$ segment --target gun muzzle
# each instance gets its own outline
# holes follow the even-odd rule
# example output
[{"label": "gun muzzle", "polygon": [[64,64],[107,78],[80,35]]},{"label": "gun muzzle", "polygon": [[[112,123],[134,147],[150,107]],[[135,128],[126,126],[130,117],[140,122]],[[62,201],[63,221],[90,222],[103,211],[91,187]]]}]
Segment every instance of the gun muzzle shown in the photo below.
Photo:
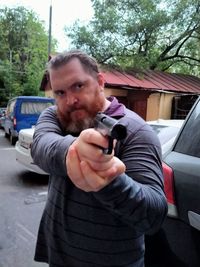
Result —
[{"label": "gun muzzle", "polygon": [[113,145],[113,141],[114,139],[119,140],[121,140],[125,138],[127,134],[127,130],[125,126],[119,123],[118,120],[117,120],[106,115],[100,112],[96,115],[94,122],[94,125],[95,129],[105,136],[108,136],[109,140],[109,146],[107,150],[105,152],[106,154],[110,154],[112,153]]}]

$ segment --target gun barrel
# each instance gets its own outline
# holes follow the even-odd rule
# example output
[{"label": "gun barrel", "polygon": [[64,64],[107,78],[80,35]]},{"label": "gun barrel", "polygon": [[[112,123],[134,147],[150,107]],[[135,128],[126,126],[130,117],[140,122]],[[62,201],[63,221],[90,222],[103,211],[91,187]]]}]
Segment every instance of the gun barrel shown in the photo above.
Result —
[{"label": "gun barrel", "polygon": [[127,134],[127,131],[125,126],[121,124],[115,119],[108,116],[104,114],[99,112],[96,116],[95,121],[95,128],[97,128],[103,135],[107,135],[113,138],[114,139],[120,140],[125,138]]},{"label": "gun barrel", "polygon": [[111,137],[118,140],[121,140],[125,138],[127,134],[126,127],[124,125],[120,124],[115,124],[117,125],[114,125],[112,130],[111,133]]}]

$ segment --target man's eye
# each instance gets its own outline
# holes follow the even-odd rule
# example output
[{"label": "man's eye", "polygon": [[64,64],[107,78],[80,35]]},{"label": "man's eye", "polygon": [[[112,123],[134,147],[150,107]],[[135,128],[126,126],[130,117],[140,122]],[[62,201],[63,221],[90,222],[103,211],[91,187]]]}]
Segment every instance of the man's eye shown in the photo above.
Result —
[{"label": "man's eye", "polygon": [[54,91],[54,95],[57,96],[61,97],[65,95],[65,91],[61,90],[56,90],[58,91]]},{"label": "man's eye", "polygon": [[74,91],[80,91],[84,86],[84,84],[82,83],[78,83],[74,85],[72,89]]}]

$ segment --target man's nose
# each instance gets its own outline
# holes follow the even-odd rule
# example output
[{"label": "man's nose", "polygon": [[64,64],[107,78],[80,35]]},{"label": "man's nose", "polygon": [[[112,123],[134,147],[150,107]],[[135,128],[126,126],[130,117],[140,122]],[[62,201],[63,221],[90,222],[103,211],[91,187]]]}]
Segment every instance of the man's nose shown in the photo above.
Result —
[{"label": "man's nose", "polygon": [[66,98],[66,104],[70,106],[71,106],[77,103],[78,101],[77,97],[72,93],[70,92],[68,92]]}]

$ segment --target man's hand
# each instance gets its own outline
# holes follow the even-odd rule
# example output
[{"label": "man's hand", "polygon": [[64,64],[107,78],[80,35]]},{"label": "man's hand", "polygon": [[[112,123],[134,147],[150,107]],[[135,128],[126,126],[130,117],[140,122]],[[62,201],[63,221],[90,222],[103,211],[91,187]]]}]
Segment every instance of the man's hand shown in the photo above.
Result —
[{"label": "man's hand", "polygon": [[102,148],[107,148],[108,144],[107,138],[101,135],[100,133],[93,129],[88,129],[83,131],[73,144],[70,147],[66,159],[66,163],[68,175],[74,184],[79,188],[87,192],[92,191],[98,191],[107,185],[112,181],[119,175],[125,171],[125,166],[122,161],[115,157],[113,153],[110,155],[104,155]]}]

